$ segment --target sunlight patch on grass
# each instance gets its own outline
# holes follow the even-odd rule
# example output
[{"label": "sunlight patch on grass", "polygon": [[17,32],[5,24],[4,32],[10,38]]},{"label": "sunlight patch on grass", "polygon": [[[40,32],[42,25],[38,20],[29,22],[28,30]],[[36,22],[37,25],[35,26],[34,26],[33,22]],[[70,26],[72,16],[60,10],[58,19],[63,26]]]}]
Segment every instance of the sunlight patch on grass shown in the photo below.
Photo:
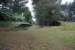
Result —
[{"label": "sunlight patch on grass", "polygon": [[62,24],[63,30],[68,30],[72,31],[73,30],[74,32],[75,28],[75,22],[65,22],[63,23]]}]

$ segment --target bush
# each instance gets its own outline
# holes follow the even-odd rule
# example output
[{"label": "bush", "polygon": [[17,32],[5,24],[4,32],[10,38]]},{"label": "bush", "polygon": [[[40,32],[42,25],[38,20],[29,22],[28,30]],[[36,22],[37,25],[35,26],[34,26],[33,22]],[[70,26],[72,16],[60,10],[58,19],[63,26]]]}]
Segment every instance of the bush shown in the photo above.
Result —
[{"label": "bush", "polygon": [[0,21],[0,27],[9,27],[10,26],[10,22],[6,21]]}]

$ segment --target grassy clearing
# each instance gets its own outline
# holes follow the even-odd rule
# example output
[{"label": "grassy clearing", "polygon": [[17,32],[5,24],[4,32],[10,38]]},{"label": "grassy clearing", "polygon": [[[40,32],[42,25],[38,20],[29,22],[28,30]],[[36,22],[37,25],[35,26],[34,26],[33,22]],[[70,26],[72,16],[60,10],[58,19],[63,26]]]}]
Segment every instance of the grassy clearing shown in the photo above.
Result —
[{"label": "grassy clearing", "polygon": [[[66,23],[62,23],[62,26],[54,27],[49,27],[39,28],[35,30],[31,30],[32,33],[33,31],[33,35],[39,39],[39,40],[47,42],[51,42],[48,44],[52,44],[54,48],[55,45],[55,47],[59,49],[56,50],[62,50],[60,48],[68,47],[69,48],[73,48],[70,50],[75,50],[75,23],[73,22],[69,23],[71,22],[64,22]],[[59,47],[57,47],[57,46],[58,46]],[[56,49],[54,49],[54,50],[55,50]]]},{"label": "grassy clearing", "polygon": [[[1,44],[5,44],[9,47],[7,48],[12,48],[9,50],[75,50],[75,31],[73,30],[75,30],[74,26],[75,28],[75,23],[71,22],[73,23],[64,22],[66,23],[62,24],[62,26],[55,27],[57,26],[53,27],[47,27],[41,28],[34,26],[29,29],[30,30],[24,31],[25,30],[21,31],[23,30],[19,31],[12,31],[5,33],[0,33],[0,44],[2,40],[3,43]],[[64,47],[67,47],[67,49],[64,49]]]}]

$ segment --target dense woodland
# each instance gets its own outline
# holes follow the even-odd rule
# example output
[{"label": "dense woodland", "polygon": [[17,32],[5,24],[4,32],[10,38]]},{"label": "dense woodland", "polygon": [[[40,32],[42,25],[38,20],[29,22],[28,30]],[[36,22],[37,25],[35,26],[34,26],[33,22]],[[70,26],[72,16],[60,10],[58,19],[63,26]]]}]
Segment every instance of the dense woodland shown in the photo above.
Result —
[{"label": "dense woodland", "polygon": [[[36,22],[34,20],[34,23],[36,23],[40,25],[43,26],[59,25],[60,25],[60,22],[58,21],[72,21],[72,17],[74,17],[75,11],[75,5],[74,7],[75,3],[74,1],[72,4],[66,5],[68,4],[64,5],[61,5],[61,0],[31,0],[34,2],[31,4],[35,5],[34,8],[34,10],[36,14],[35,13]],[[0,21],[12,21],[17,22],[18,21],[23,22],[27,22],[33,24],[32,16],[30,11],[29,11],[27,6],[26,8],[26,3],[28,3],[28,0],[0,0]]]}]

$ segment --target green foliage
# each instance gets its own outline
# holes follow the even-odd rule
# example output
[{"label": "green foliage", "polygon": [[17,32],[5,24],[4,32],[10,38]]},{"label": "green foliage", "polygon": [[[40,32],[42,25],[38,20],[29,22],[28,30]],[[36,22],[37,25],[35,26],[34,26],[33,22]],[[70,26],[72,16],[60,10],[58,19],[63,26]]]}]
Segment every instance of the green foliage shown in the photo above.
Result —
[{"label": "green foliage", "polygon": [[[51,21],[57,21],[57,19],[58,17],[56,13],[59,13],[59,10],[57,9],[58,5],[55,4],[56,3],[56,0],[39,0],[39,1],[37,1],[37,3],[35,3],[36,6],[35,6],[35,11],[36,11],[36,18],[38,23],[40,23],[41,22],[41,23],[46,23],[44,21],[46,21],[49,20],[50,21],[51,20]],[[42,20],[43,22],[41,22]],[[34,1],[35,2],[35,1]],[[54,4],[53,4],[54,3]],[[49,22],[48,23],[49,23]]]},{"label": "green foliage", "polygon": [[25,7],[25,11],[23,16],[25,17],[25,21],[31,23],[32,21],[32,17],[30,12],[27,7],[26,9]]},{"label": "green foliage", "polygon": [[[9,16],[11,22],[12,21],[18,21],[16,20],[21,21],[31,22],[32,19],[31,14],[28,9],[28,8],[25,7],[26,2],[27,4],[26,0],[13,0],[15,1],[11,0],[0,0],[1,5],[2,5],[0,9],[0,12],[4,13],[5,15],[6,13],[5,17],[6,15]],[[19,16],[23,18],[25,17],[25,19],[23,21],[20,17],[19,19]],[[22,1],[23,1],[23,2],[22,3]],[[16,14],[17,14],[17,15],[16,16]]]},{"label": "green foliage", "polygon": [[9,27],[11,24],[12,23],[8,21],[4,22],[6,21],[0,21],[0,27]]}]

